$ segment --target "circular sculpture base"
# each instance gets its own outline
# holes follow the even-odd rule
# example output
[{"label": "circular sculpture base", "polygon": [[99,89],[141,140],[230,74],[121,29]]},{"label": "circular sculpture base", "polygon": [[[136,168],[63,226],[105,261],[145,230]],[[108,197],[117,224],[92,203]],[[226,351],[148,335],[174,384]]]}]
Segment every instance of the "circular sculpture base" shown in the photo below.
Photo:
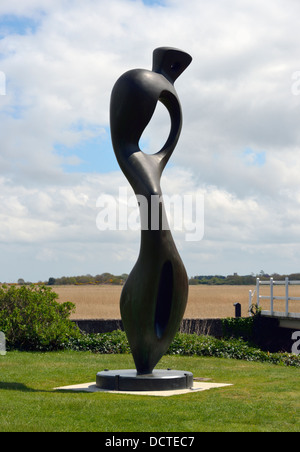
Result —
[{"label": "circular sculpture base", "polygon": [[106,370],[96,374],[96,386],[102,389],[120,391],[163,391],[185,389],[189,389],[193,387],[193,375],[191,372],[168,370],[154,370],[152,374],[138,375],[136,370]]}]

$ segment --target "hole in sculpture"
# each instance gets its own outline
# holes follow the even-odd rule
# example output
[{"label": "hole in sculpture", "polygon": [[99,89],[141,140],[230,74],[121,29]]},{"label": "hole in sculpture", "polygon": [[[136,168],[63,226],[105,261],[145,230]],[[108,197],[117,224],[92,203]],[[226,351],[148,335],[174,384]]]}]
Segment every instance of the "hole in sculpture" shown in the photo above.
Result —
[{"label": "hole in sculpture", "polygon": [[142,151],[147,154],[154,154],[158,152],[162,149],[166,142],[168,138],[170,133],[171,125],[170,116],[168,111],[164,105],[159,101],[156,106],[156,108],[150,122],[145,129],[139,141],[139,146]]},{"label": "hole in sculpture", "polygon": [[167,261],[163,266],[161,273],[158,291],[155,318],[155,327],[157,338],[161,339],[168,324],[171,312],[172,305],[173,291],[173,269],[171,261]]}]

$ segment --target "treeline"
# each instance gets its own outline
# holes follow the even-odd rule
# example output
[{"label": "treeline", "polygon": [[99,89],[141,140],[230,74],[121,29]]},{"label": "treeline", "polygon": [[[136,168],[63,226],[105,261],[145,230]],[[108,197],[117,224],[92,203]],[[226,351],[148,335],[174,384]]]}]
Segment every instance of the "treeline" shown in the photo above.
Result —
[{"label": "treeline", "polygon": [[195,276],[189,279],[189,284],[192,285],[256,285],[256,276],[251,275],[241,276],[236,274],[234,275],[223,276],[221,275],[199,276]]},{"label": "treeline", "polygon": [[256,285],[256,278],[260,277],[260,280],[270,280],[271,277],[277,281],[285,280],[286,276],[291,280],[300,280],[300,273],[295,273],[288,275],[282,275],[275,273],[270,275],[263,272],[263,271],[256,275],[253,274],[249,275],[241,276],[237,274],[225,276],[220,275],[202,276],[195,276],[189,279],[189,284],[192,285],[252,285]]},{"label": "treeline", "polygon": [[123,285],[128,277],[128,274],[117,275],[117,276],[110,273],[102,273],[104,274],[93,276],[89,274],[78,276],[68,276],[70,277],[65,276],[58,278],[50,277],[47,283],[49,285],[84,285],[88,284],[97,285],[109,284],[116,285]]},{"label": "treeline", "polygon": [[[219,275],[199,275],[191,277],[189,280],[190,285],[256,285],[256,278],[258,277],[262,280],[269,280],[272,276],[275,281],[285,280],[286,276],[291,280],[300,280],[300,273],[295,273],[287,275],[282,275],[275,273],[269,275],[262,271],[258,274],[254,274],[241,276],[236,273],[227,276]],[[126,281],[129,275],[125,273],[121,275],[114,275],[110,273],[103,273],[95,276],[90,275],[90,274],[78,276],[64,276],[56,278],[50,277],[48,281],[39,281],[37,285],[50,285],[48,286],[59,285],[123,285]],[[21,278],[17,281],[17,285],[28,285],[33,284],[30,282],[26,282]]]}]

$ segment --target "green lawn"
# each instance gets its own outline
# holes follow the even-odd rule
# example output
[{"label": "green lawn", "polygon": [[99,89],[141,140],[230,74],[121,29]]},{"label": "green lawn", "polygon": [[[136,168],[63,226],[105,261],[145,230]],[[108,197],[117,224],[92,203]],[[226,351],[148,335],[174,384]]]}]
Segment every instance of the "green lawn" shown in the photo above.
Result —
[{"label": "green lawn", "polygon": [[216,358],[164,356],[158,368],[171,368],[193,372],[195,377],[205,377],[221,383],[232,383],[234,386],[167,398],[99,393],[70,393],[53,391],[54,387],[90,382],[94,380],[97,372],[106,368],[113,369],[134,368],[131,355],[98,355],[87,352],[56,352],[42,353],[8,352],[6,356],[0,356],[0,432],[45,432],[72,431],[83,432],[95,431],[106,432],[171,432],[238,431],[293,432],[300,432],[300,369],[267,364]]}]

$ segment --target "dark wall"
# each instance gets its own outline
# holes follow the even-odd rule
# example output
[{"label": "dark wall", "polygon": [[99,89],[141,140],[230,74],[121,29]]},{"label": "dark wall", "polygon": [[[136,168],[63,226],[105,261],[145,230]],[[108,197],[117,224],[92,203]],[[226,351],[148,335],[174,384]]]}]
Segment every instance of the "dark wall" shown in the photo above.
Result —
[{"label": "dark wall", "polygon": [[109,320],[93,319],[89,320],[74,320],[74,323],[76,323],[81,331],[89,334],[92,333],[106,333],[111,332],[117,330],[122,330],[123,332],[123,327],[122,320],[115,319]]},{"label": "dark wall", "polygon": [[[211,335],[215,337],[222,337],[222,323],[221,319],[183,319],[180,329],[180,332],[190,334],[207,335]],[[111,332],[115,330],[124,330],[122,320],[117,319],[105,320],[98,319],[94,320],[73,320],[77,324],[81,331],[88,333],[104,333]]]},{"label": "dark wall", "polygon": [[255,343],[263,350],[271,352],[286,352],[290,353],[294,342],[292,338],[293,333],[298,330],[287,328],[283,328],[279,326],[279,320],[275,318],[271,318],[259,316],[255,318],[253,335]]}]

